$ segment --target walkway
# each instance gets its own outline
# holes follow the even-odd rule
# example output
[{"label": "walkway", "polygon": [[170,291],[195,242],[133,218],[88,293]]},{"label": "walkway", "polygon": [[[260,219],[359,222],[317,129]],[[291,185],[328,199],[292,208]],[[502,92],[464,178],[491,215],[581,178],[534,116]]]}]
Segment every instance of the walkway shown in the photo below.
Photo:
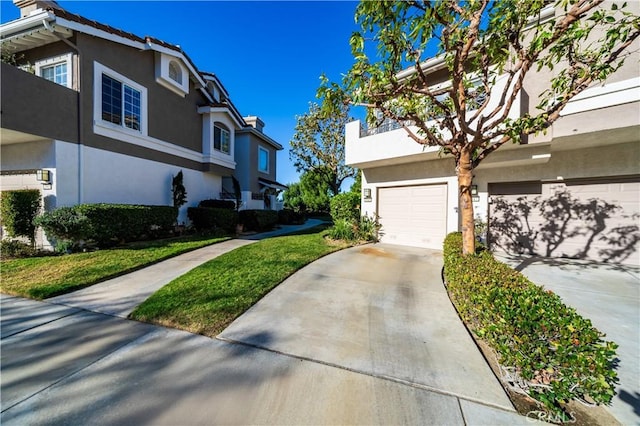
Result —
[{"label": "walkway", "polygon": [[252,235],[215,244],[189,252],[122,276],[114,278],[81,290],[48,299],[48,302],[87,310],[125,318],[140,304],[159,289],[190,270],[220,255],[242,246],[254,243],[262,239],[283,235],[314,227],[322,223],[321,220],[311,219],[302,225],[284,225],[273,231]]}]

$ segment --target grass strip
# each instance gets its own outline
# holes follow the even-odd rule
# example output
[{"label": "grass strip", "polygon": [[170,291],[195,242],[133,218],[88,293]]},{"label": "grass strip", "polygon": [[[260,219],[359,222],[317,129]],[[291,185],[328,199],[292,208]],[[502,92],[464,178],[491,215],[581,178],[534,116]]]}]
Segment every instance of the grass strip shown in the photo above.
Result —
[{"label": "grass strip", "polygon": [[0,265],[1,281],[1,291],[7,294],[42,300],[47,298],[81,289],[105,280],[125,274],[189,251],[227,240],[228,237],[191,236],[167,240],[135,243],[125,247],[99,251],[56,256],[3,260]]},{"label": "grass strip", "polygon": [[286,236],[268,239],[243,247],[222,255],[196,268],[160,289],[130,314],[131,319],[158,324],[212,337],[218,334],[237,317],[248,309],[272,289],[302,267],[327,254],[346,247],[347,243],[336,243],[325,239],[326,231],[315,229],[304,234]]}]

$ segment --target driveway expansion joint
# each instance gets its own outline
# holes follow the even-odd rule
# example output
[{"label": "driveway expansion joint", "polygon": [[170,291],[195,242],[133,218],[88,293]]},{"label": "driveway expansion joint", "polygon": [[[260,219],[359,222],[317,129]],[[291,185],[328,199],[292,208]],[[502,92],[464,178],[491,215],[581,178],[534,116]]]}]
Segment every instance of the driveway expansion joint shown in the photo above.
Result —
[{"label": "driveway expansion joint", "polygon": [[462,412],[459,400],[463,400],[509,413],[518,413],[515,409],[492,403],[436,388],[426,385],[382,374],[377,374],[356,369],[304,356],[301,356],[257,345],[223,337],[219,335],[215,339],[226,343],[239,345],[265,351],[290,358],[314,363],[338,369],[370,377],[375,379],[379,379],[425,391],[456,398]]}]

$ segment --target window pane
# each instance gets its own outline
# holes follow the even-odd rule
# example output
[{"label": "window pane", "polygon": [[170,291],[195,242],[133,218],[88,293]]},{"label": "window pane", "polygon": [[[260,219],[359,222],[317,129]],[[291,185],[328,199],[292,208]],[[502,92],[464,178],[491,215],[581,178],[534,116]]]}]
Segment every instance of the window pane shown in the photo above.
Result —
[{"label": "window pane", "polygon": [[103,74],[102,77],[102,119],[106,121],[120,125],[122,124],[122,84],[108,76]]},{"label": "window pane", "polygon": [[230,153],[230,136],[228,131],[222,129],[221,134],[222,135],[221,142],[221,151],[228,154]]},{"label": "window pane", "polygon": [[136,130],[140,130],[141,114],[141,97],[140,92],[128,86],[124,86],[124,100],[125,122],[126,127]]},{"label": "window pane", "polygon": [[55,82],[58,84],[66,86],[67,84],[67,65],[66,63],[62,63],[55,66]]},{"label": "window pane", "polygon": [[217,150],[221,150],[221,129],[218,127],[214,127],[214,149]]},{"label": "window pane", "polygon": [[269,152],[261,148],[259,148],[258,153],[258,167],[259,171],[264,172],[268,172],[269,170]]},{"label": "window pane", "polygon": [[53,67],[49,66],[51,67],[41,68],[41,77],[45,79],[50,81],[54,81],[54,67]]}]

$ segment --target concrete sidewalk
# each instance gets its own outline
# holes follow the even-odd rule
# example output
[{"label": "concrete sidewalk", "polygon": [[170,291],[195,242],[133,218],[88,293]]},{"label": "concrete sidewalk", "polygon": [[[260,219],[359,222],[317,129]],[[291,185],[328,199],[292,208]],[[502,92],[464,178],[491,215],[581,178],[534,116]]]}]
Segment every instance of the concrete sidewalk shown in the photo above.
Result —
[{"label": "concrete sidewalk", "polygon": [[288,234],[317,226],[323,221],[309,218],[304,225],[283,225],[278,229],[272,231],[246,236],[201,248],[155,264],[131,273],[105,281],[78,291],[51,298],[47,300],[53,303],[126,318],[137,306],[162,287],[178,277],[206,262],[232,250],[264,239]]},{"label": "concrete sidewalk", "polygon": [[391,425],[524,425],[536,423],[517,414],[455,313],[440,280],[440,253],[378,245],[357,247],[332,254],[295,273],[215,339],[75,308],[6,296],[2,296],[1,385],[2,425],[48,424],[59,425],[161,424],[182,425],[200,424]]}]

